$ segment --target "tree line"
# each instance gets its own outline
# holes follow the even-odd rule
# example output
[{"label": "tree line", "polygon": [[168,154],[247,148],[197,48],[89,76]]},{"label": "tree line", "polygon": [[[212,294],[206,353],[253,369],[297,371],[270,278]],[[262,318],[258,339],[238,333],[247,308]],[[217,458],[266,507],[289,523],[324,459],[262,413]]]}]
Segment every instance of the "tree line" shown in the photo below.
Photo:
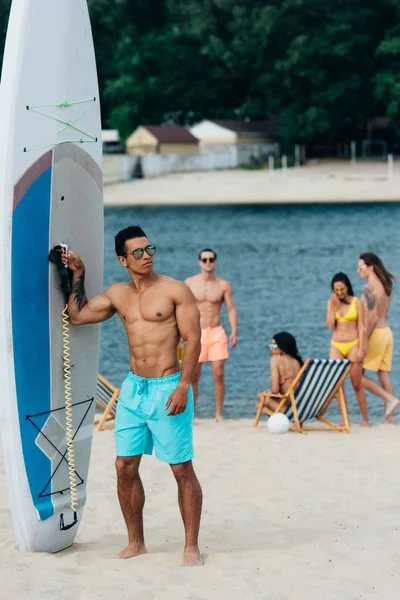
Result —
[{"label": "tree line", "polygon": [[[88,0],[94,38],[102,104],[103,127],[117,128],[124,138],[138,125],[168,123],[189,124],[204,118],[275,119],[281,142],[291,143],[335,142],[353,139],[372,117],[387,115],[396,124],[400,106],[400,0],[225,0]],[[5,38],[10,0],[0,0],[0,48],[2,53]]]}]

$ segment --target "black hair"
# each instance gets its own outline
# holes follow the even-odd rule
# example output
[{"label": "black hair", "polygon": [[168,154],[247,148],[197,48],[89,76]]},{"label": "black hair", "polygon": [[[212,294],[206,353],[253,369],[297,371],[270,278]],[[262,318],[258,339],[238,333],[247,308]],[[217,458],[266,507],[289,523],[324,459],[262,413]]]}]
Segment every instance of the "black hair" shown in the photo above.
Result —
[{"label": "black hair", "polygon": [[127,240],[136,238],[141,237],[147,237],[145,233],[140,226],[133,225],[135,226],[130,226],[118,232],[115,237],[115,251],[118,256],[126,256],[125,243]]},{"label": "black hair", "polygon": [[350,281],[348,277],[345,273],[341,272],[335,274],[331,282],[331,288],[333,292],[334,287],[334,283],[340,282],[344,283],[348,290],[348,295],[353,296],[354,296],[354,292]]},{"label": "black hair", "polygon": [[215,261],[217,258],[217,254],[213,249],[207,248],[203,248],[199,253],[199,261],[201,258],[201,256],[203,252],[212,252],[214,255]]},{"label": "black hair", "polygon": [[300,363],[300,366],[303,366],[303,361],[302,357],[298,354],[297,344],[294,336],[287,332],[281,332],[274,335],[273,337],[279,349],[292,357]]},{"label": "black hair", "polygon": [[386,295],[390,297],[392,293],[393,288],[393,284],[396,278],[393,274],[386,269],[380,257],[375,254],[371,252],[367,252],[360,255],[359,259],[363,260],[367,266],[372,266],[375,273],[382,284],[384,288]]}]

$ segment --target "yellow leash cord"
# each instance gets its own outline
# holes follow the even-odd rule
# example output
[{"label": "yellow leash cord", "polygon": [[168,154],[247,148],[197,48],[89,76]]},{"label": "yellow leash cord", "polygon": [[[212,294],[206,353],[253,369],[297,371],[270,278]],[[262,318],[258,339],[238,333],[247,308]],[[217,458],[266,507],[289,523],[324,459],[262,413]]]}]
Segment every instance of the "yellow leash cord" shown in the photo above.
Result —
[{"label": "yellow leash cord", "polygon": [[77,487],[75,471],[75,458],[74,451],[73,428],[72,403],[71,386],[70,342],[68,304],[66,304],[62,314],[63,344],[63,363],[64,385],[64,390],[66,417],[66,429],[67,449],[68,463],[71,505],[71,509],[74,514],[74,521],[69,525],[64,525],[64,521],[63,514],[60,515],[60,530],[66,530],[77,524],[77,507],[78,503],[77,492]]},{"label": "yellow leash cord", "polygon": [[77,495],[77,486],[75,472],[75,461],[74,450],[73,429],[72,406],[71,383],[71,377],[70,373],[71,369],[70,360],[70,343],[68,305],[67,303],[62,313],[63,333],[63,361],[64,383],[65,404],[66,412],[66,430],[67,446],[69,470],[69,476],[71,500],[71,510],[76,511],[78,502]]}]

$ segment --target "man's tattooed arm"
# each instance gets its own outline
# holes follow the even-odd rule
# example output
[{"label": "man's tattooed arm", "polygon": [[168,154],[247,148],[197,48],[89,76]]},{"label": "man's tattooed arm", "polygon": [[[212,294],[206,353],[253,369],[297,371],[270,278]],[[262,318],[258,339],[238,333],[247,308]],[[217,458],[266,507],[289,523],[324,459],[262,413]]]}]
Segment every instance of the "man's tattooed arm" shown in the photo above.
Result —
[{"label": "man's tattooed arm", "polygon": [[372,310],[375,308],[376,302],[375,294],[373,292],[370,286],[368,284],[364,286],[364,292],[365,302],[368,310]]},{"label": "man's tattooed arm", "polygon": [[72,291],[69,297],[68,308],[69,317],[71,322],[74,323],[80,316],[81,311],[85,306],[88,302],[86,295],[84,286],[85,278],[85,270],[81,269],[73,272],[72,285]]},{"label": "man's tattooed arm", "polygon": [[73,284],[73,296],[77,306],[79,312],[87,302],[87,299],[85,291],[84,286],[85,273],[83,272],[76,280]]},{"label": "man's tattooed arm", "polygon": [[72,290],[69,296],[68,303],[68,313],[70,323],[74,325],[81,325],[99,323],[111,318],[116,312],[113,302],[112,286],[104,292],[91,297],[88,301],[85,290],[85,270],[84,265],[79,256],[70,251],[69,258],[73,273],[72,278]]},{"label": "man's tattooed arm", "polygon": [[376,297],[372,289],[368,283],[364,287],[363,293],[362,300],[367,309],[365,315],[365,334],[366,332],[365,340],[367,341],[374,329],[377,321],[376,304]]}]

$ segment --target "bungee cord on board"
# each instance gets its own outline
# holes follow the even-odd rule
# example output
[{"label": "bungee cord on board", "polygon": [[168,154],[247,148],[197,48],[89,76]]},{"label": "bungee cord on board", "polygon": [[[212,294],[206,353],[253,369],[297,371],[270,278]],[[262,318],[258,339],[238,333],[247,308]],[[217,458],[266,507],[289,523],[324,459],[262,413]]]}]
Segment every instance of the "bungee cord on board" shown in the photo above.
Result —
[{"label": "bungee cord on board", "polygon": [[61,257],[63,253],[67,253],[68,249],[65,244],[61,243],[50,251],[49,260],[55,262],[60,283],[60,287],[65,299],[65,305],[62,313],[63,347],[64,400],[65,400],[66,422],[66,432],[69,480],[70,487],[71,509],[73,512],[73,520],[70,524],[65,525],[63,512],[60,516],[60,529],[64,531],[69,529],[78,523],[77,511],[78,505],[77,484],[75,466],[74,437],[73,430],[73,420],[71,384],[70,340],[69,328],[68,299],[72,289],[70,273],[68,269],[62,262]]},{"label": "bungee cord on board", "polygon": [[[65,126],[62,127],[49,136],[45,138],[36,144],[24,147],[24,152],[29,152],[40,149],[51,148],[64,143],[93,143],[98,141],[98,138],[83,130],[75,125],[76,122],[84,116],[96,101],[96,96],[88,99],[73,101],[64,101],[55,105],[27,105],[26,110],[39,114]],[[73,120],[67,120],[54,116],[59,109],[68,108],[78,104],[88,104]],[[71,129],[85,136],[85,138],[66,140],[59,142],[46,144],[46,142],[55,136],[68,129]],[[54,110],[49,113],[45,112],[41,109],[48,109],[53,108]]]}]

